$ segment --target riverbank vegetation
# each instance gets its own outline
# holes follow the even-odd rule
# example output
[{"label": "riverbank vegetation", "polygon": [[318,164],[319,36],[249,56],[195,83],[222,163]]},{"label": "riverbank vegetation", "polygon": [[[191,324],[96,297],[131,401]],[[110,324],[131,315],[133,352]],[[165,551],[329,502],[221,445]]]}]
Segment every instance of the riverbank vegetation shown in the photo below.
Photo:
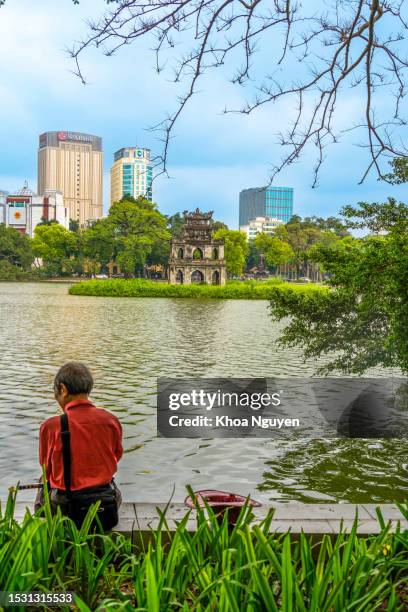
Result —
[{"label": "riverbank vegetation", "polygon": [[[209,508],[207,517],[202,509],[198,511],[196,532],[188,531],[188,514],[180,521],[174,534],[169,535],[165,512],[160,517],[157,528],[151,532],[150,543],[144,545],[135,532],[136,547],[123,535],[96,535],[90,532],[89,524],[97,509],[91,510],[80,531],[67,517],[52,516],[47,505],[44,510],[44,519],[27,511],[23,521],[19,523],[14,517],[15,496],[10,495],[7,504],[0,512],[0,591],[74,592],[77,609],[83,612],[110,610],[160,612],[174,610],[267,611],[332,612],[378,610],[396,611],[405,609],[408,604],[407,578],[408,574],[408,532],[399,529],[392,534],[379,513],[380,533],[369,537],[356,537],[357,520],[349,534],[342,533],[334,538],[326,535],[313,542],[311,537],[301,533],[298,539],[289,533],[275,534],[272,512],[259,524],[254,524],[249,508],[244,507],[234,527],[230,528],[225,517],[221,523]],[[408,506],[400,506],[402,517],[408,518]]]},{"label": "riverbank vegetation", "polygon": [[[155,204],[141,197],[136,200],[128,196],[112,205],[106,217],[97,221],[87,228],[79,228],[78,223],[71,222],[69,230],[55,222],[43,221],[35,229],[33,238],[21,234],[15,229],[2,225],[0,233],[0,262],[6,262],[6,266],[0,267],[0,280],[11,280],[78,276],[89,277],[99,273],[129,277],[164,277],[170,253],[170,240],[182,236],[184,219],[180,212],[170,216],[162,215]],[[343,223],[334,217],[326,219],[315,217],[302,219],[294,215],[289,223],[276,228],[275,235],[259,234],[255,240],[248,241],[243,232],[228,229],[224,223],[215,220],[213,227],[214,237],[225,240],[225,256],[227,272],[230,278],[239,277],[243,275],[275,275],[296,279],[303,275],[314,281],[323,281],[323,275],[317,263],[310,258],[310,249],[317,244],[327,245],[351,239]]]},{"label": "riverbank vegetation", "polygon": [[148,297],[181,298],[234,299],[261,299],[266,300],[272,297],[272,291],[273,287],[279,287],[281,291],[292,292],[299,294],[318,292],[328,289],[324,285],[286,283],[278,279],[273,279],[266,281],[229,281],[225,286],[205,285],[174,285],[141,279],[109,279],[105,280],[92,280],[80,282],[71,286],[68,292],[72,295],[79,295],[113,297]]},{"label": "riverbank vegetation", "polygon": [[282,345],[291,347],[300,346],[306,359],[314,359],[324,356],[329,357],[319,372],[328,373],[335,370],[350,374],[360,374],[373,367],[397,368],[408,374],[408,206],[391,199],[382,204],[360,203],[357,207],[345,206],[343,213],[352,228],[368,231],[369,235],[361,239],[346,240],[329,245],[315,245],[310,255],[329,275],[329,281],[332,291],[309,293],[283,292],[278,288],[272,289],[271,312],[273,319],[278,321],[290,318],[280,340]]}]

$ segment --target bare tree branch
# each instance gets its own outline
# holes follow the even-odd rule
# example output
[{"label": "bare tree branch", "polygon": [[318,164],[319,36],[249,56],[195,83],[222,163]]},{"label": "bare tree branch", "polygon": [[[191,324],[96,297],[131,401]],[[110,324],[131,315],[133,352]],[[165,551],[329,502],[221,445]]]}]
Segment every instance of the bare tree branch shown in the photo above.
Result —
[{"label": "bare tree branch", "polygon": [[[89,22],[89,34],[69,52],[76,63],[75,73],[85,83],[80,58],[89,46],[101,47],[106,55],[111,55],[122,47],[150,34],[155,37],[156,71],[164,70],[166,54],[179,42],[190,43],[190,50],[178,60],[174,70],[174,81],[186,83],[185,93],[180,96],[176,110],[152,129],[162,131],[163,151],[156,161],[162,172],[167,172],[170,143],[175,125],[189,101],[196,92],[199,80],[206,71],[223,66],[232,61],[235,66],[231,82],[239,86],[249,82],[257,72],[255,58],[258,48],[270,50],[270,64],[276,69],[254,85],[254,97],[246,102],[241,109],[227,109],[223,112],[253,113],[261,107],[285,101],[286,107],[295,110],[291,123],[277,135],[284,154],[280,162],[273,167],[270,178],[271,182],[281,170],[298,160],[311,143],[317,150],[313,181],[316,186],[327,145],[338,142],[343,133],[355,130],[366,134],[360,145],[367,149],[369,160],[362,174],[361,183],[372,170],[382,179],[388,180],[382,169],[383,162],[396,157],[406,158],[408,154],[406,139],[406,119],[403,113],[406,97],[408,13],[406,0],[334,0],[323,9],[310,8],[295,0],[111,0],[112,8],[98,20]],[[347,88],[358,91],[361,118],[356,125],[338,128],[338,107]],[[294,74],[294,61],[300,75],[298,79],[286,82],[285,75]],[[394,100],[391,113],[389,105],[384,109],[384,96]],[[244,57],[241,66],[236,64],[237,52]]]}]

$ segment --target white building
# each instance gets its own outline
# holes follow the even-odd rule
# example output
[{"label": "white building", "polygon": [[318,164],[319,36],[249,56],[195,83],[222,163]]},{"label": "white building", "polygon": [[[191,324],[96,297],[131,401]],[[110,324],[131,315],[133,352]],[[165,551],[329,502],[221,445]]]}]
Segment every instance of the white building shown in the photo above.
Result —
[{"label": "white building", "polygon": [[0,196],[0,222],[32,237],[34,236],[34,229],[41,221],[56,221],[65,228],[69,230],[69,210],[64,204],[63,194],[58,191],[49,190],[40,196],[31,191],[26,183],[22,189],[15,194],[9,194],[5,196]]},{"label": "white building", "polygon": [[260,216],[250,220],[248,224],[244,225],[241,225],[239,229],[247,235],[247,239],[251,240],[255,238],[257,234],[261,233],[265,233],[270,235],[274,234],[275,229],[279,226],[283,225],[284,221],[275,218],[265,217]]}]

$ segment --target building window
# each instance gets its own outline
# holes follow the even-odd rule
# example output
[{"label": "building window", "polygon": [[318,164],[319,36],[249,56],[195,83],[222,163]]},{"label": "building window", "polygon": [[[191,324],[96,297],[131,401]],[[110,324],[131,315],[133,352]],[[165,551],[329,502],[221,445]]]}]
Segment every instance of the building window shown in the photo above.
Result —
[{"label": "building window", "polygon": [[194,284],[200,284],[204,282],[204,277],[203,273],[199,270],[195,270],[191,275],[191,283]]}]

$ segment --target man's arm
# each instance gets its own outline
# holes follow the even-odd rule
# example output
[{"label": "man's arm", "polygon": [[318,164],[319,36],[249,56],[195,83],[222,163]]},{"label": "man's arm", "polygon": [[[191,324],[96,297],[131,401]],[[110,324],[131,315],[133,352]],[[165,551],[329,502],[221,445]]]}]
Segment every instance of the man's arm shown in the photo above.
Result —
[{"label": "man's arm", "polygon": [[114,452],[116,460],[118,463],[121,458],[123,454],[122,439],[122,428],[120,423],[118,419],[115,417],[115,424],[116,442]]},{"label": "man's arm", "polygon": [[50,449],[49,428],[47,425],[47,421],[41,425],[40,429],[39,440],[39,462],[42,467],[45,466],[46,474],[47,481],[49,481],[51,473],[51,460]]}]

